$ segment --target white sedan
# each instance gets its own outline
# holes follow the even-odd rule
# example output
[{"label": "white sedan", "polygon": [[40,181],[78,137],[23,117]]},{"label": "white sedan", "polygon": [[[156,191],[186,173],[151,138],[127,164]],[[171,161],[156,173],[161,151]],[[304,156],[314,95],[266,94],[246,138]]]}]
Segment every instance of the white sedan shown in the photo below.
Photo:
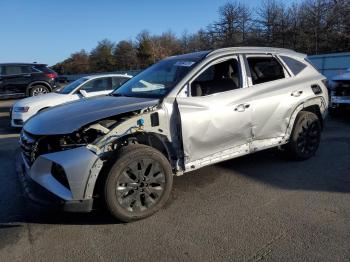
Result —
[{"label": "white sedan", "polygon": [[125,74],[126,75],[116,74],[110,74],[106,75],[96,75],[83,77],[52,93],[45,94],[38,96],[22,99],[15,103],[11,111],[11,127],[22,127],[27,120],[32,116],[45,109],[65,103],[89,97],[108,94],[113,90],[120,87],[125,82],[131,78],[132,76]]}]

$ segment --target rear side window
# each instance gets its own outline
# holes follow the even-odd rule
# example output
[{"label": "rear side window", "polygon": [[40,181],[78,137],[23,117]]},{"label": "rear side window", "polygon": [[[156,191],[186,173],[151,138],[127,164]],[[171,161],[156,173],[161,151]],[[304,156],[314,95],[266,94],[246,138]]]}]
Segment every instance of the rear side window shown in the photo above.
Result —
[{"label": "rear side window", "polygon": [[273,57],[248,57],[247,59],[251,74],[253,85],[272,81],[285,78],[285,77],[282,65]]},{"label": "rear side window", "polygon": [[290,57],[284,56],[280,56],[281,58],[287,66],[292,72],[295,75],[299,74],[305,67],[306,69],[306,65],[303,63]]},{"label": "rear side window", "polygon": [[4,71],[3,68],[5,67],[1,66],[0,67],[0,75],[4,75]]},{"label": "rear side window", "polygon": [[110,90],[111,82],[110,83],[111,79],[108,77],[104,77],[106,78],[99,78],[91,80],[81,87],[81,90],[84,90],[89,93],[90,92],[98,92],[103,91]]},{"label": "rear side window", "polygon": [[112,89],[118,88],[119,87],[123,84],[128,80],[129,80],[129,78],[123,77],[112,77]]}]

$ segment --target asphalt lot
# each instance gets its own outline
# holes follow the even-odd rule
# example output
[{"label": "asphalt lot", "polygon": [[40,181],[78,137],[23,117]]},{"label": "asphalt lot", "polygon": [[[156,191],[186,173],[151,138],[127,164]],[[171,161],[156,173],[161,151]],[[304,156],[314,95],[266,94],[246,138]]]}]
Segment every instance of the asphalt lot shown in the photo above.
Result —
[{"label": "asphalt lot", "polygon": [[0,101],[0,261],[176,261],[350,261],[350,114],[330,119],[327,124],[319,151],[315,157],[305,162],[292,162],[282,159],[273,151],[263,152],[218,164],[175,178],[172,196],[166,207],[150,218],[129,224],[118,223],[102,210],[87,214],[74,214],[54,212],[31,205],[23,196],[20,184],[14,168],[14,158],[17,147],[18,130],[8,129],[8,110],[13,100]]}]

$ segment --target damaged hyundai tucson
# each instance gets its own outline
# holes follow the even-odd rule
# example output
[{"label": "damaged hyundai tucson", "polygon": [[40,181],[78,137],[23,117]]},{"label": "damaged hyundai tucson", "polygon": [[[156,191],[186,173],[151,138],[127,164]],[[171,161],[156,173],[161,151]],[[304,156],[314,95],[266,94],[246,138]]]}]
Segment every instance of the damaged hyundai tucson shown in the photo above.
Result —
[{"label": "damaged hyundai tucson", "polygon": [[38,114],[26,122],[20,137],[22,151],[21,164],[25,177],[38,185],[66,211],[88,212],[92,210],[94,200],[102,199],[113,216],[122,221],[134,221],[151,215],[160,209],[167,201],[171,192],[174,175],[180,175],[216,163],[265,149],[275,147],[292,158],[302,160],[312,157],[316,152],[319,145],[325,115],[328,107],[327,90],[324,82],[325,78],[312,67],[303,55],[287,49],[246,47],[242,48],[228,48],[169,57],[155,64],[128,81],[108,96],[90,98],[54,107]]}]

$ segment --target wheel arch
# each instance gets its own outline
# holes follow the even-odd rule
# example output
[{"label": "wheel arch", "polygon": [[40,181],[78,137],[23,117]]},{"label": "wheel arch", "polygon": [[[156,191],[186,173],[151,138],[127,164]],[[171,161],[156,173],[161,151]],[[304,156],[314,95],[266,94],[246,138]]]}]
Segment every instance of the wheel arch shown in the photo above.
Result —
[{"label": "wheel arch", "polygon": [[305,101],[299,104],[294,110],[289,120],[289,123],[286,132],[286,138],[289,139],[297,117],[300,112],[303,111],[311,112],[315,114],[318,118],[321,124],[322,129],[324,126],[324,118],[326,113],[327,107],[326,109],[326,104],[323,97],[316,97]]},{"label": "wheel arch", "polygon": [[[168,160],[173,170],[175,170],[177,161],[176,152],[172,145],[168,140],[166,136],[160,134],[149,132],[140,132],[135,134],[126,135],[115,140],[114,143],[122,146],[120,147],[110,153],[108,157],[104,162],[99,172],[95,181],[93,181],[93,175],[95,174],[90,174],[88,181],[89,188],[86,188],[85,197],[94,196],[99,196],[103,191],[104,182],[118,155],[118,150],[123,147],[133,144],[141,144],[149,146],[156,149],[162,153]],[[94,185],[91,184],[94,183]],[[90,191],[93,190],[93,192]]]},{"label": "wheel arch", "polygon": [[31,89],[35,86],[42,85],[48,88],[49,92],[52,92],[52,88],[51,88],[50,84],[46,83],[48,82],[42,81],[33,81],[35,82],[31,82],[28,86],[26,90],[26,96],[29,96],[30,92]]}]

